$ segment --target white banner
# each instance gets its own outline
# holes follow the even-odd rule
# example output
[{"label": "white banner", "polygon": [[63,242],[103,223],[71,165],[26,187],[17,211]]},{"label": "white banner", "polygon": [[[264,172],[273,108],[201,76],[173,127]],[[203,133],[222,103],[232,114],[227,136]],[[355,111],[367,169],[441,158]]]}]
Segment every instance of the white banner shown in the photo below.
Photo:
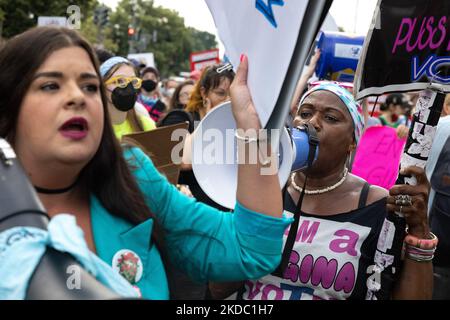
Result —
[{"label": "white banner", "polygon": [[247,54],[249,61],[249,71],[248,80],[249,88],[263,127],[265,126],[275,106],[293,54],[308,0],[285,1],[281,0],[205,0],[212,14],[221,40],[224,44],[227,56],[236,70],[241,54]]}]

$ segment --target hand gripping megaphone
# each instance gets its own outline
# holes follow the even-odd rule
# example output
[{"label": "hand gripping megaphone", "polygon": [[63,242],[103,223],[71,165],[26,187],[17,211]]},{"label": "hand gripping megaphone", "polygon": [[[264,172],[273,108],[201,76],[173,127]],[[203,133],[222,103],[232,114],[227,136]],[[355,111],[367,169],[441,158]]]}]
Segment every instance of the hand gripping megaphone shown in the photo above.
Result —
[{"label": "hand gripping megaphone", "polygon": [[[51,248],[47,248],[28,284],[26,299],[34,300],[61,299],[67,300],[76,299],[117,299],[121,297],[113,292],[98,281],[91,275],[70,255]],[[16,158],[14,151],[6,140],[0,138],[0,233],[14,227],[33,227],[46,230],[49,222],[49,218],[26,174]],[[80,271],[80,281],[82,285],[79,289],[71,290],[67,285],[67,268],[77,266]],[[15,277],[14,270],[11,270],[11,277]]]},{"label": "hand gripping megaphone", "polygon": [[[218,204],[233,210],[236,202],[237,176],[238,165],[237,158],[238,149],[235,138],[236,124],[232,114],[230,102],[226,102],[211,110],[199,124],[193,134],[192,153],[192,166],[194,174],[200,186],[207,195]],[[290,129],[290,133],[286,128],[281,129],[278,148],[272,151],[278,155],[278,174],[280,185],[285,185],[292,171],[305,169],[308,164],[308,159],[311,163],[318,157],[318,140],[314,129],[309,125]]]}]

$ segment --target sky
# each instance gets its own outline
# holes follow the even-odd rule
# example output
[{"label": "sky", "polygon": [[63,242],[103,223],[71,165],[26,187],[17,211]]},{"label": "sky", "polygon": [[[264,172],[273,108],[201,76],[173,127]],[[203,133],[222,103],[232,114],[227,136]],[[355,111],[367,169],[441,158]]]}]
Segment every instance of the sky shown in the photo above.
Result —
[{"label": "sky", "polygon": [[[341,27],[347,32],[355,33],[365,35],[368,31],[377,0],[334,0],[330,9],[330,13],[337,25]],[[214,34],[218,37],[212,17],[204,0],[154,0],[155,5],[165,7],[177,11],[185,20],[186,25],[202,31],[207,31]],[[120,0],[100,0],[110,7],[115,8]],[[220,42],[220,48],[223,53],[223,47]],[[245,1],[253,1],[251,0],[242,0]]]}]

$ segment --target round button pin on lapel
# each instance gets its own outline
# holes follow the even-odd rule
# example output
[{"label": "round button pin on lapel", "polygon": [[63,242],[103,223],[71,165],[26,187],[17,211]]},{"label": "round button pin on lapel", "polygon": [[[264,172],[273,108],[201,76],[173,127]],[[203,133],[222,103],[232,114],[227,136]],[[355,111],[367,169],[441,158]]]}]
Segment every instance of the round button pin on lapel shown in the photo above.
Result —
[{"label": "round button pin on lapel", "polygon": [[131,284],[135,284],[141,279],[143,272],[143,267],[141,259],[136,253],[131,250],[127,249],[122,249],[115,254],[112,260],[112,265],[113,269],[117,271],[121,275]]}]

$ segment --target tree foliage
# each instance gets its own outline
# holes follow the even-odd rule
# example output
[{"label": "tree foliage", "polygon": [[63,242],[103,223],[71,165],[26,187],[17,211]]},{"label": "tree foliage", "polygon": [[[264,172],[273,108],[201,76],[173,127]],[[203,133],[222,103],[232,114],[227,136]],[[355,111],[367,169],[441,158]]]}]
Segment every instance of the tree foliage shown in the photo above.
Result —
[{"label": "tree foliage", "polygon": [[[153,52],[157,66],[161,73],[166,76],[177,74],[182,71],[189,71],[189,56],[191,52],[209,49],[218,47],[215,36],[209,33],[186,27],[184,23],[184,19],[175,11],[163,7],[155,6],[153,0],[137,0],[136,12],[132,11],[132,5],[130,0],[122,0],[113,14],[111,18],[111,23],[113,27],[113,38],[119,49],[118,53],[125,56],[130,50],[134,52]],[[128,27],[134,28],[136,32],[135,39],[128,36]]]},{"label": "tree foliage", "polygon": [[[68,16],[67,11],[68,6],[75,3],[81,8],[81,33],[95,46],[101,46],[116,54],[125,56],[131,52],[153,52],[157,66],[164,76],[177,75],[180,71],[189,71],[189,57],[191,52],[205,50],[218,47],[215,36],[209,33],[185,26],[184,19],[175,11],[154,5],[154,0],[136,0],[135,10],[133,10],[132,0],[122,0],[118,5],[115,11],[110,13],[109,23],[101,28],[94,24],[93,17],[95,8],[101,4],[96,0],[77,0],[76,2],[59,0],[0,0],[0,26],[3,26],[2,37],[9,38],[37,25],[38,16]],[[128,27],[134,28],[136,32],[134,38],[128,35]]]},{"label": "tree foliage", "polygon": [[[9,38],[37,25],[38,16],[62,16],[67,17],[67,8],[74,3],[74,1],[54,0],[49,1],[43,0],[0,0],[0,20],[3,26],[2,31],[2,37]],[[75,5],[79,6],[82,16],[82,21],[87,18],[97,4],[97,0],[77,0]]]}]

